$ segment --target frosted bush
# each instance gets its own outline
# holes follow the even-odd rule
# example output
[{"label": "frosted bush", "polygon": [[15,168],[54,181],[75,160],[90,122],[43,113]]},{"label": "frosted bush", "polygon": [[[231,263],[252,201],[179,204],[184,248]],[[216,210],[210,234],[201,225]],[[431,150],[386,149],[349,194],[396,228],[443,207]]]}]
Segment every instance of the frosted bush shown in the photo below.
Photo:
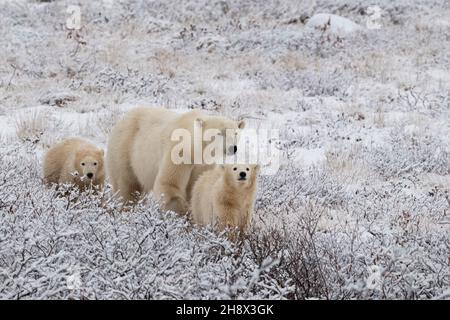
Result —
[{"label": "frosted bush", "polygon": [[420,173],[422,172],[446,175],[450,173],[450,150],[448,145],[439,137],[428,135],[424,132],[420,134],[405,134],[400,130],[395,130],[391,132],[390,139],[385,145],[367,150],[366,155],[367,162],[384,176],[387,177],[398,176],[413,172]]},{"label": "frosted bush", "polygon": [[169,213],[162,213],[152,200],[145,201],[129,212],[120,212],[120,205],[112,199],[109,189],[102,195],[70,193],[65,197],[59,197],[54,189],[44,188],[40,178],[36,160],[26,154],[19,159],[14,156],[16,151],[24,152],[23,147],[13,151],[2,149],[0,164],[0,283],[0,297],[4,299],[86,299],[231,299],[247,299],[284,298],[289,291],[289,287],[275,282],[267,273],[273,266],[273,261],[267,259],[258,265],[247,251],[241,250],[225,239],[205,229],[198,229],[184,219]]},{"label": "frosted bush", "polygon": [[[280,262],[270,275],[282,282],[288,281],[296,288],[289,298],[303,299],[307,298],[348,299],[352,298],[399,299],[426,299],[440,297],[450,284],[450,273],[448,267],[448,254],[450,246],[450,239],[445,219],[448,214],[449,201],[448,194],[443,191],[433,195],[425,194],[414,196],[405,192],[405,184],[399,183],[388,188],[364,187],[354,191],[341,192],[342,201],[335,201],[335,194],[339,194],[339,181],[334,181],[322,173],[307,176],[290,167],[269,180],[263,182],[261,199],[270,199],[272,203],[262,200],[257,201],[256,221],[253,232],[249,236],[249,245],[257,260],[277,257]],[[369,282],[372,273],[369,269],[375,267],[381,272],[375,278],[379,285],[372,287]]]}]

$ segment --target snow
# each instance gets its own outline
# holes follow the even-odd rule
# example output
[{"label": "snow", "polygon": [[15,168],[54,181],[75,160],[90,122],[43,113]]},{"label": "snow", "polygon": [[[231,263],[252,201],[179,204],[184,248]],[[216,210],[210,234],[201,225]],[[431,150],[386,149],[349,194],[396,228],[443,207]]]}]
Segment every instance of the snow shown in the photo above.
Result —
[{"label": "snow", "polygon": [[325,161],[326,161],[326,158],[324,149],[320,148],[311,149],[301,148],[295,148],[294,151],[293,156],[293,160],[296,166],[301,167],[309,167],[315,165],[319,165]]},{"label": "snow", "polygon": [[439,81],[448,82],[446,83],[450,82],[450,74],[444,70],[440,69],[432,69],[428,71],[429,76]]},{"label": "snow", "polygon": [[[13,299],[270,299],[449,299],[450,205],[450,46],[448,40],[448,0],[381,0],[376,3],[382,11],[379,30],[366,27],[370,16],[369,4],[356,0],[305,2],[298,1],[176,0],[80,1],[83,26],[76,37],[65,28],[69,1],[0,1],[0,159],[0,298]],[[280,168],[260,178],[252,228],[239,243],[232,243],[223,235],[191,224],[185,218],[162,212],[150,198],[123,215],[108,186],[102,196],[72,193],[68,199],[43,186],[41,178],[42,155],[54,143],[69,136],[81,136],[106,149],[109,131],[121,116],[136,106],[162,106],[181,113],[197,107],[211,113],[246,119],[249,128],[278,130],[279,137],[270,142],[280,151]],[[381,278],[380,287],[371,287],[374,267]]]},{"label": "snow", "polygon": [[326,30],[329,24],[329,30],[333,33],[340,36],[345,36],[354,32],[358,30],[361,27],[354,22],[346,18],[332,14],[319,13],[314,15],[310,18],[306,24],[307,27],[313,28],[321,30]]}]

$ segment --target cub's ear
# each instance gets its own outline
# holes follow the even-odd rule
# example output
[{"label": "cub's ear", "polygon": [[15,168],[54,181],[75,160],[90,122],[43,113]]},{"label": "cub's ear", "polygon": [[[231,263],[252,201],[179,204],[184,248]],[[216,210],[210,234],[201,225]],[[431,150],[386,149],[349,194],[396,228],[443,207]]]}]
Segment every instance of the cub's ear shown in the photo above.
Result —
[{"label": "cub's ear", "polygon": [[194,125],[199,128],[203,128],[204,126],[204,120],[200,118],[196,118],[194,122]]},{"label": "cub's ear", "polygon": [[240,129],[244,129],[245,125],[245,121],[244,120],[240,120],[238,123],[238,128]]},{"label": "cub's ear", "polygon": [[254,166],[255,173],[258,174],[260,172],[260,168],[261,168],[259,164],[258,164]]}]

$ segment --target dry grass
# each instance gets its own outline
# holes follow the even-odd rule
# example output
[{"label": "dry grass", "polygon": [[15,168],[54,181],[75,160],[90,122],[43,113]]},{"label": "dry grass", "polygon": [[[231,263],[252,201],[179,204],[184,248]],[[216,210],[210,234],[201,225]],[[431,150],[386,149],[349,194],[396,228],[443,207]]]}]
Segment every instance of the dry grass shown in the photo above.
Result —
[{"label": "dry grass", "polygon": [[296,71],[303,70],[307,69],[308,63],[307,59],[302,53],[290,51],[280,56],[279,60],[277,62],[282,68],[283,69],[289,71]]},{"label": "dry grass", "polygon": [[17,136],[21,141],[25,141],[36,142],[40,140],[47,128],[48,115],[42,111],[36,110],[27,113],[23,112],[16,115],[14,122]]},{"label": "dry grass", "polygon": [[[151,66],[152,64],[157,71],[157,72],[166,76],[169,78],[174,78],[176,74],[178,68],[180,67],[181,61],[177,54],[165,49],[161,49],[156,51],[153,55],[148,58],[147,59]],[[187,56],[183,58],[188,58]]]}]

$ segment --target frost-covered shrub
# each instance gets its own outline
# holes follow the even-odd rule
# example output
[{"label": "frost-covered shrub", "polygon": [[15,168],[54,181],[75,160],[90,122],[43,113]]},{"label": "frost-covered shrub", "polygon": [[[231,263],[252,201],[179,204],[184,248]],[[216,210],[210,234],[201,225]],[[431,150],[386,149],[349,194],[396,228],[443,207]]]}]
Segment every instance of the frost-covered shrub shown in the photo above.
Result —
[{"label": "frost-covered shrub", "polygon": [[441,138],[422,132],[419,134],[406,134],[400,130],[393,130],[386,144],[365,150],[365,157],[367,162],[381,174],[385,177],[395,177],[412,172],[421,173],[435,173],[445,175],[450,173],[450,151],[449,147]]},{"label": "frost-covered shrub", "polygon": [[[92,84],[88,85],[87,87],[90,92],[118,92],[126,94],[130,93],[131,94],[145,96],[156,96],[164,93],[164,87],[166,81],[168,80],[161,76],[143,74],[137,70],[131,70],[129,69],[124,73],[118,70],[107,69],[99,72],[92,80]],[[75,88],[80,85],[78,79],[71,84],[71,87]]]},{"label": "frost-covered shrub", "polygon": [[[207,230],[194,227],[185,219],[169,213],[162,213],[152,200],[145,201],[129,212],[119,212],[120,204],[114,201],[109,190],[102,195],[70,193],[65,197],[59,197],[54,190],[43,187],[36,161],[21,148],[11,151],[2,149],[0,163],[0,296],[4,299],[168,299],[223,299],[284,298],[290,290],[285,285],[274,281],[267,273],[276,261],[266,259],[259,264],[254,261],[250,253],[237,247],[222,237]],[[17,152],[21,152],[21,157],[16,157]]]},{"label": "frost-covered shrub", "polygon": [[[278,208],[292,208],[288,211],[299,209],[304,207],[307,198],[312,197],[325,206],[337,206],[341,205],[345,198],[345,194],[342,186],[338,179],[329,172],[319,168],[312,168],[305,171],[296,167],[291,163],[272,176],[261,176],[259,184],[260,186],[260,194],[257,201],[259,208],[264,208],[264,211],[269,212]],[[272,198],[272,195],[277,193],[280,195]],[[297,214],[293,211],[292,214]]]},{"label": "frost-covered shrub", "polygon": [[350,81],[347,79],[337,69],[329,73],[318,74],[317,72],[291,71],[279,74],[275,76],[268,74],[258,74],[254,75],[258,84],[265,89],[270,89],[275,88],[287,91],[294,89],[301,89],[306,97],[325,96],[338,96],[336,97],[346,96]]},{"label": "frost-covered shrub", "polygon": [[[257,202],[254,228],[247,238],[248,244],[258,262],[270,257],[279,261],[269,274],[282,284],[288,281],[295,288],[289,298],[301,299],[310,298],[343,299],[357,298],[392,299],[422,299],[444,297],[446,288],[450,285],[450,272],[448,268],[448,254],[450,247],[450,239],[445,220],[448,213],[449,201],[448,194],[444,192],[415,196],[404,191],[407,184],[401,183],[377,188],[370,186],[341,193],[342,201],[337,204],[333,199],[335,191],[323,192],[327,185],[336,185],[340,182],[327,178],[317,180],[315,175],[302,175],[289,167],[270,179],[270,184],[262,183],[262,193]],[[261,199],[271,199],[272,205]]]},{"label": "frost-covered shrub", "polygon": [[33,111],[30,113],[22,113],[17,115],[15,120],[16,134],[19,139],[23,141],[39,141],[39,140],[46,130],[47,127],[48,117],[44,112],[38,111]]}]

